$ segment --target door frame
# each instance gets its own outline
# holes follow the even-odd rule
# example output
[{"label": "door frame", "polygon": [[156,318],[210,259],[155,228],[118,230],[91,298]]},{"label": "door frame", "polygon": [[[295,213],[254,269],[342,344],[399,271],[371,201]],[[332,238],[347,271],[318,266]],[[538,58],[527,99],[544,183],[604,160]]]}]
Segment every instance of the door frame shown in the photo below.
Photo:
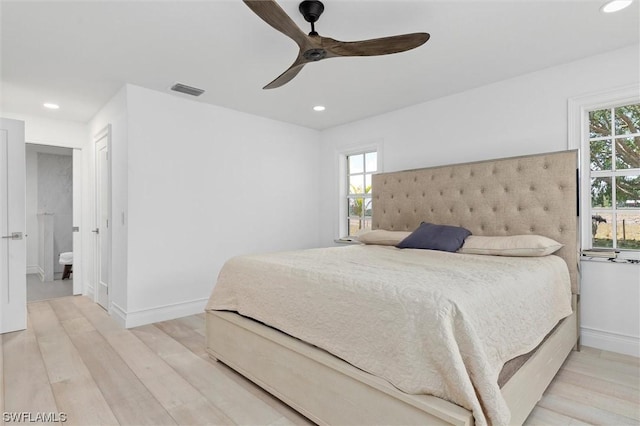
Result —
[{"label": "door frame", "polygon": [[[100,228],[99,216],[100,212],[98,209],[99,203],[99,192],[98,188],[100,184],[99,167],[99,152],[97,148],[98,144],[106,138],[107,156],[107,195],[107,220],[110,226],[107,226],[106,230],[100,229],[100,237],[106,239],[108,249],[107,254],[108,273],[109,281],[107,284],[107,305],[106,309],[110,312],[111,304],[111,296],[109,290],[112,284],[112,229],[113,225],[112,214],[112,190],[111,134],[112,134],[110,123],[94,135],[94,196],[93,209],[94,213],[93,218],[94,230]],[[95,282],[94,289],[94,302],[98,303],[100,271],[100,238],[95,234],[93,262],[93,274]]]},{"label": "door frame", "polygon": [[73,192],[72,199],[73,205],[72,209],[73,231],[72,235],[73,259],[73,287],[72,291],[73,295],[79,295],[83,294],[84,285],[83,280],[83,255],[82,244],[83,224],[84,220],[83,215],[83,169],[83,148],[72,148],[72,187]]},{"label": "door frame", "polygon": [[[83,240],[84,228],[86,220],[84,218],[83,175],[84,161],[83,157],[85,148],[81,148],[43,142],[38,142],[26,141],[24,145],[67,149],[72,152],[72,221],[73,231],[72,229],[73,275],[73,282],[72,295],[79,295],[84,294],[83,260],[83,251],[84,245]],[[29,268],[29,264],[27,264],[27,274],[32,273]],[[46,152],[48,148],[42,148],[37,150]]]}]

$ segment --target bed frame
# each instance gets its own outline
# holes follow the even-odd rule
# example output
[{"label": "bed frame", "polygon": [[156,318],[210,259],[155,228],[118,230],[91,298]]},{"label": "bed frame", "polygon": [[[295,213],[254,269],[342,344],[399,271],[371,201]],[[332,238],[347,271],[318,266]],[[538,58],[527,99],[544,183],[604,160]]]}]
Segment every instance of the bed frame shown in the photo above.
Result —
[{"label": "bed frame", "polygon": [[[517,372],[501,388],[512,415],[511,424],[523,423],[573,348],[578,346],[579,300],[577,200],[577,150],[381,174],[373,176],[373,229],[412,231],[423,221],[467,227],[475,235],[506,235],[535,234],[547,236],[565,245],[556,253],[566,261],[571,277],[574,313],[563,321]],[[318,424],[440,424],[473,425],[471,412],[448,401],[427,395],[411,395],[400,391],[385,381],[363,371],[322,350],[260,323],[231,312],[207,311],[206,316],[208,353],[260,386]]]}]

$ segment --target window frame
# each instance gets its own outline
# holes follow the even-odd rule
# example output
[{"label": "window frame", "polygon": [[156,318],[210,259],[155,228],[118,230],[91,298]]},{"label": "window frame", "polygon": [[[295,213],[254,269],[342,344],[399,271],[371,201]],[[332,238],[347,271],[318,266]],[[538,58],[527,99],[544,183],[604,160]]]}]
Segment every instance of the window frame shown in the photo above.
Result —
[{"label": "window frame", "polygon": [[[640,103],[640,84],[636,84],[605,91],[576,97],[568,99],[568,149],[577,149],[579,153],[579,168],[578,172],[579,178],[579,209],[580,215],[579,219],[580,245],[582,250],[593,248],[592,244],[591,195],[590,145],[591,141],[589,127],[589,112],[599,110],[618,107],[631,104]],[[616,248],[620,251],[619,258],[636,258],[640,250]],[[616,176],[615,172],[611,172],[611,176]]]},{"label": "window frame", "polygon": [[366,144],[350,147],[337,152],[338,172],[337,176],[339,192],[338,205],[338,238],[349,238],[349,215],[348,206],[349,184],[348,167],[347,160],[349,156],[354,155],[371,152],[377,152],[377,171],[372,174],[382,173],[382,158],[383,146],[382,141],[377,141]]},{"label": "window frame", "polygon": [[[366,189],[366,176],[369,175],[373,176],[373,174],[378,173],[377,163],[378,163],[376,150],[365,150],[367,151],[358,152],[346,155],[346,164],[345,183],[347,190],[346,196],[343,202],[346,200],[347,206],[347,236],[351,237],[350,230],[351,232],[350,225],[351,220],[358,220],[362,222],[366,222],[366,218],[371,216],[366,216],[366,204],[372,200],[372,189],[367,194]],[[363,167],[362,172],[354,173],[350,170],[349,161],[349,157],[363,155]],[[351,178],[355,176],[362,176],[365,187],[363,188],[363,192],[357,193],[351,193]],[[351,215],[349,211],[349,207],[351,200],[356,200],[361,198],[363,201],[362,210],[360,216]],[[376,153],[376,171],[371,171],[367,170],[367,154]]]}]

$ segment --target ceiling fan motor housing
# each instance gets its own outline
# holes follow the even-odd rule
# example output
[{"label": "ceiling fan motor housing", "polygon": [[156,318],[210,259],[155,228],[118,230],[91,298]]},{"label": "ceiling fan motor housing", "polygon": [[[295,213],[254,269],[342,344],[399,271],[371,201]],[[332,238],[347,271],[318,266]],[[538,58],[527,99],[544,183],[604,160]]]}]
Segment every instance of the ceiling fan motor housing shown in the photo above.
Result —
[{"label": "ceiling fan motor housing", "polygon": [[313,48],[315,49],[310,49],[304,52],[303,55],[307,60],[314,61],[318,61],[325,58],[327,53],[326,54],[326,50],[318,48]]},{"label": "ceiling fan motor housing", "polygon": [[299,6],[299,10],[307,22],[314,23],[318,21],[324,10],[324,6],[322,2],[318,0],[306,0],[301,2]]}]

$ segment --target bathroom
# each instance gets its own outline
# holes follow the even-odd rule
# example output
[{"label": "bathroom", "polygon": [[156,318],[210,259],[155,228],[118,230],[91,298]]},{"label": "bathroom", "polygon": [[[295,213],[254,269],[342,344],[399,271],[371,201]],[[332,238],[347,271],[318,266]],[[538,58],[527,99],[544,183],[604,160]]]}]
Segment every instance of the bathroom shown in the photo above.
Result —
[{"label": "bathroom", "polygon": [[[72,253],[73,249],[73,163],[72,159],[73,149],[26,143],[26,223],[27,245],[27,302],[73,295]],[[63,258],[61,263],[61,253]]]}]

